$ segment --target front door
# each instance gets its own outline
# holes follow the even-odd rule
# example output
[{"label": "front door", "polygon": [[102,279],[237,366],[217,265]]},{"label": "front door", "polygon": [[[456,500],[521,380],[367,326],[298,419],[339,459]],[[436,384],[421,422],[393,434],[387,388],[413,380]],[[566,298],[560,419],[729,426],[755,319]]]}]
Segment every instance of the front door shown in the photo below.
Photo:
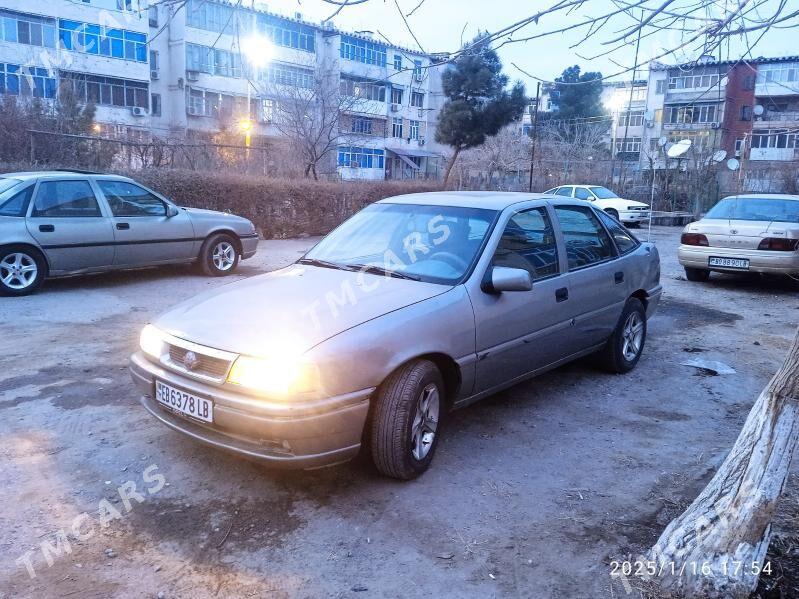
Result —
[{"label": "front door", "polygon": [[105,197],[111,210],[116,244],[115,266],[133,266],[187,259],[196,256],[193,225],[187,213],[181,209],[176,216],[168,216],[168,205],[160,198],[140,186],[129,182],[116,180],[98,180],[97,184]]},{"label": "front door", "polygon": [[557,361],[565,355],[562,349],[561,338],[569,333],[569,317],[564,307],[569,301],[566,277],[560,273],[556,239],[549,213],[544,206],[518,212],[511,217],[504,229],[490,267],[496,266],[525,269],[534,281],[532,290],[496,294],[479,291],[471,294],[476,319],[477,374],[477,392],[486,391]]},{"label": "front door", "polygon": [[114,237],[111,220],[102,210],[91,185],[88,180],[69,179],[65,180],[46,180],[39,183],[26,225],[30,234],[40,245],[47,256],[52,273],[78,271],[111,266],[114,258]]}]

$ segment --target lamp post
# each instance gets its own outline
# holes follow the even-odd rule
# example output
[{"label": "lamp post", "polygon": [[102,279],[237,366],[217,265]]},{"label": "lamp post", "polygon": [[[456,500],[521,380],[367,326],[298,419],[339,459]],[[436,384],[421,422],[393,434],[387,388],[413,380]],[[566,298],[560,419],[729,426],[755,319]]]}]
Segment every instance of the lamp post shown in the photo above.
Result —
[{"label": "lamp post", "polygon": [[241,122],[241,127],[245,134],[246,144],[249,148],[251,140],[251,132],[253,128],[253,119],[251,102],[252,98],[252,90],[254,86],[254,81],[261,69],[271,61],[274,53],[274,48],[271,41],[267,38],[259,34],[253,34],[240,41],[240,50],[250,69],[250,75],[248,76],[247,117],[247,124]]},{"label": "lamp post", "polygon": [[532,129],[531,138],[532,136],[531,152],[530,173],[529,178],[528,191],[532,193],[535,153],[537,138],[537,118],[540,101],[540,93],[541,83],[537,81],[536,92],[536,101],[534,106],[529,107],[529,112],[532,123]]}]

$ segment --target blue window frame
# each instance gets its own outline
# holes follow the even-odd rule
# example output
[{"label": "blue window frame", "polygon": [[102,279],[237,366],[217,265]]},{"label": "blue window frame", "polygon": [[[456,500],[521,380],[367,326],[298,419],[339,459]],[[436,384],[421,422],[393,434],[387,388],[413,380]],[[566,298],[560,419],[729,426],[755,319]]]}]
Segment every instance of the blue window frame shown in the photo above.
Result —
[{"label": "blue window frame", "polygon": [[56,79],[47,69],[33,66],[23,67],[19,65],[0,63],[0,94],[49,99],[55,99],[57,91]]},{"label": "blue window frame", "polygon": [[0,10],[0,40],[4,41],[49,48],[55,48],[55,41],[56,23],[55,19],[48,18],[5,10]]},{"label": "blue window frame", "polygon": [[276,45],[292,48],[309,52],[315,52],[315,28],[301,23],[298,23],[272,15],[258,14],[256,19],[258,30]]},{"label": "blue window frame", "polygon": [[77,101],[84,104],[89,103],[97,105],[124,107],[134,107],[149,108],[149,86],[147,82],[89,75],[71,72],[61,72],[61,83],[71,85]]},{"label": "blue window frame", "polygon": [[73,51],[144,63],[148,62],[147,49],[147,38],[146,34],[121,29],[109,28],[98,25],[63,19],[59,19],[59,38],[62,49]]},{"label": "blue window frame", "polygon": [[422,73],[422,61],[420,60],[414,60],[414,65],[413,74],[419,77]]},{"label": "blue window frame", "polygon": [[341,35],[340,52],[340,57],[346,59],[384,67],[386,66],[387,52],[387,47],[384,45],[350,36],[346,35]]},{"label": "blue window frame", "polygon": [[347,167],[373,168],[384,169],[384,150],[380,149],[367,148],[352,146],[342,146],[338,148],[338,166]]},{"label": "blue window frame", "polygon": [[393,65],[394,69],[398,71],[402,69],[402,56],[399,54],[395,54],[393,58]]}]

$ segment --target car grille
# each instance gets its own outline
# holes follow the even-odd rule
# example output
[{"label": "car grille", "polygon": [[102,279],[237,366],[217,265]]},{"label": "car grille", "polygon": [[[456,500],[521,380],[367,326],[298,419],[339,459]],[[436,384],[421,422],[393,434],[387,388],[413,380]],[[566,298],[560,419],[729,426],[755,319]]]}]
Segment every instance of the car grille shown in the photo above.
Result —
[{"label": "car grille", "polygon": [[630,206],[632,207],[628,207],[628,210],[633,211],[645,211],[649,209],[648,207],[634,206]]},{"label": "car grille", "polygon": [[[207,355],[178,346],[169,344],[169,361],[171,365],[188,374],[197,376],[210,378],[221,381],[225,378],[231,365],[231,361]],[[193,367],[189,367],[186,362],[186,356],[191,351],[196,358]]]}]

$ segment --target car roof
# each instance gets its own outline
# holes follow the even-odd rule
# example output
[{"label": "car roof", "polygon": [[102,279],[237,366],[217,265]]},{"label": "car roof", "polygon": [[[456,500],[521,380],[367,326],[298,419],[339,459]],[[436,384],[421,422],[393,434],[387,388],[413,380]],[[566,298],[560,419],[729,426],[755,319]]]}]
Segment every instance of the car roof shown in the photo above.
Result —
[{"label": "car roof", "polygon": [[425,205],[491,209],[500,211],[512,205],[531,200],[556,200],[560,202],[565,199],[561,197],[556,197],[550,194],[517,192],[465,191],[445,191],[441,192],[426,192],[400,195],[382,199],[377,203]]},{"label": "car roof", "polygon": [[131,180],[127,177],[110,174],[105,174],[97,172],[66,170],[52,170],[48,171],[20,172],[4,173],[0,174],[0,178],[11,178],[26,181],[39,178],[45,178],[56,177],[60,179],[86,179],[87,177],[100,178],[108,178],[124,180]]},{"label": "car roof", "polygon": [[770,194],[764,193],[744,193],[730,196],[725,196],[722,200],[731,199],[782,199],[799,201],[799,195],[783,194],[778,194],[774,193]]}]

